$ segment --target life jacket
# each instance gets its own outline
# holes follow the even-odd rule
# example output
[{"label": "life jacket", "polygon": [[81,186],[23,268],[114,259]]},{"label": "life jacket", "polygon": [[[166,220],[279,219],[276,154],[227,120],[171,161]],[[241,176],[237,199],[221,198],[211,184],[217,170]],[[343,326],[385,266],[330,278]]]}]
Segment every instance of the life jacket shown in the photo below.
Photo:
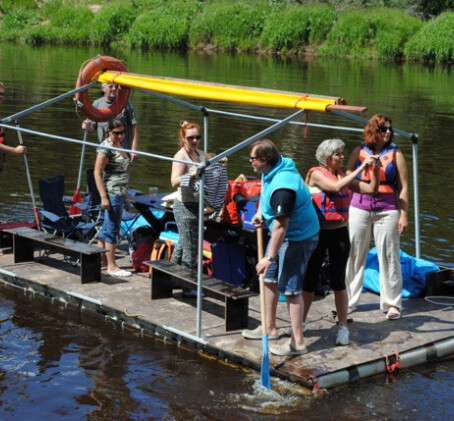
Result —
[{"label": "life jacket", "polygon": [[[5,144],[5,134],[4,129],[1,125],[0,128],[0,142],[1,144]],[[3,163],[5,159],[6,155],[5,153],[0,153],[0,172],[2,171],[3,167]]]},{"label": "life jacket", "polygon": [[[328,221],[337,221],[346,222],[348,219],[349,206],[351,197],[351,191],[346,187],[338,192],[327,192],[317,189],[319,191],[314,191],[310,187],[313,202],[322,224]],[[322,167],[313,167],[308,172],[306,178],[306,183],[308,183],[311,173],[317,170],[322,172],[327,177],[337,182],[339,176],[342,179],[344,175],[340,170],[338,177],[334,174],[330,171]]]},{"label": "life jacket", "polygon": [[[397,176],[396,153],[398,147],[393,143],[384,146],[384,148],[379,154],[379,158],[382,165],[380,168],[380,183],[378,193],[395,193],[397,190]],[[368,146],[362,143],[356,168],[360,166],[362,162],[370,156],[375,154]],[[372,179],[373,167],[368,167],[357,176],[358,179],[362,181],[368,182]]]},{"label": "life jacket", "polygon": [[242,202],[250,201],[257,202],[259,198],[261,190],[261,181],[257,178],[252,180],[240,181],[230,180],[225,198],[225,210],[222,216],[222,221],[226,223],[234,224],[241,224],[242,222],[240,213],[238,209],[239,205],[241,207],[243,203]]}]

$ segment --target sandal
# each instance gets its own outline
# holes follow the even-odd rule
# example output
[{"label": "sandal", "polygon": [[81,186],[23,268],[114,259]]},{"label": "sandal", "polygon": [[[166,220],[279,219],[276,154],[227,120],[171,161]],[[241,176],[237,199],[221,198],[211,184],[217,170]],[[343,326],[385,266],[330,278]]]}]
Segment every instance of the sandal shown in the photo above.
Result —
[{"label": "sandal", "polygon": [[121,269],[114,272],[107,272],[108,275],[116,277],[128,277],[132,276],[132,273],[128,271]]},{"label": "sandal", "polygon": [[387,312],[386,317],[389,320],[396,320],[401,318],[401,313],[397,307],[393,307],[393,306],[389,308]]}]

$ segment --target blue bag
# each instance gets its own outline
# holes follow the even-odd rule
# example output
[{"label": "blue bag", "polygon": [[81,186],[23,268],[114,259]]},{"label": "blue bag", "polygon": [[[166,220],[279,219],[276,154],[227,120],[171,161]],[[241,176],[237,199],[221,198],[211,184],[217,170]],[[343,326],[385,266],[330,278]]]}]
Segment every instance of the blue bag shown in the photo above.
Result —
[{"label": "blue bag", "polygon": [[[438,266],[428,261],[411,256],[400,250],[400,258],[402,269],[403,284],[402,297],[405,298],[417,297],[423,295],[425,291],[426,281],[426,273],[440,270]],[[375,247],[368,252],[366,260],[366,266],[364,274],[364,281],[363,285],[364,289],[377,293],[380,293],[379,273],[379,266],[377,252]]]}]

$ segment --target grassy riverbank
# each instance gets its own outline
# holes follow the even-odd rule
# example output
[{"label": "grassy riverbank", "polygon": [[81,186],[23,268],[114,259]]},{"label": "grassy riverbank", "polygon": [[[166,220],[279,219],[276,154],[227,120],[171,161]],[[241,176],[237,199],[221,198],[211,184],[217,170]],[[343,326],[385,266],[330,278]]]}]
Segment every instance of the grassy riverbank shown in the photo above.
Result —
[{"label": "grassy riverbank", "polygon": [[[23,0],[1,1],[0,41],[23,42],[36,45],[43,44],[79,44],[108,45],[114,47],[149,49],[202,49],[283,54],[315,54],[320,56],[404,59],[449,62],[454,62],[454,12],[442,12],[439,16],[424,20],[416,15],[423,5],[431,12],[436,5],[454,6],[454,0],[399,0],[328,0],[324,2],[304,3],[287,0],[117,0],[95,2],[87,0],[49,0],[45,1]],[[357,4],[399,6],[399,9],[379,7],[357,8]]]}]

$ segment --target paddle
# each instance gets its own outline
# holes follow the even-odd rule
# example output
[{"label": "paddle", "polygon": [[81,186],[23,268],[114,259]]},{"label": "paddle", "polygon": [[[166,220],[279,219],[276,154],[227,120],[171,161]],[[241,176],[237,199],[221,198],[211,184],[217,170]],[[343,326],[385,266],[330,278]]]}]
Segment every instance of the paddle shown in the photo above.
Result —
[{"label": "paddle", "polygon": [[[262,386],[268,389],[271,389],[269,362],[268,341],[266,330],[265,288],[264,281],[264,274],[259,275],[260,293],[261,320],[262,332],[262,352],[261,375],[261,382]],[[257,240],[258,260],[262,259],[264,254],[263,247],[263,234],[262,227],[256,227],[257,235]]]},{"label": "paddle", "polygon": [[[80,187],[81,183],[84,158],[87,138],[88,134],[88,130],[85,130],[84,133],[83,143],[80,161],[78,178],[77,183],[76,190],[72,198],[72,203],[82,203],[82,197],[80,191]],[[78,215],[81,213],[81,209],[76,206],[71,205],[69,212],[70,216]]]}]

